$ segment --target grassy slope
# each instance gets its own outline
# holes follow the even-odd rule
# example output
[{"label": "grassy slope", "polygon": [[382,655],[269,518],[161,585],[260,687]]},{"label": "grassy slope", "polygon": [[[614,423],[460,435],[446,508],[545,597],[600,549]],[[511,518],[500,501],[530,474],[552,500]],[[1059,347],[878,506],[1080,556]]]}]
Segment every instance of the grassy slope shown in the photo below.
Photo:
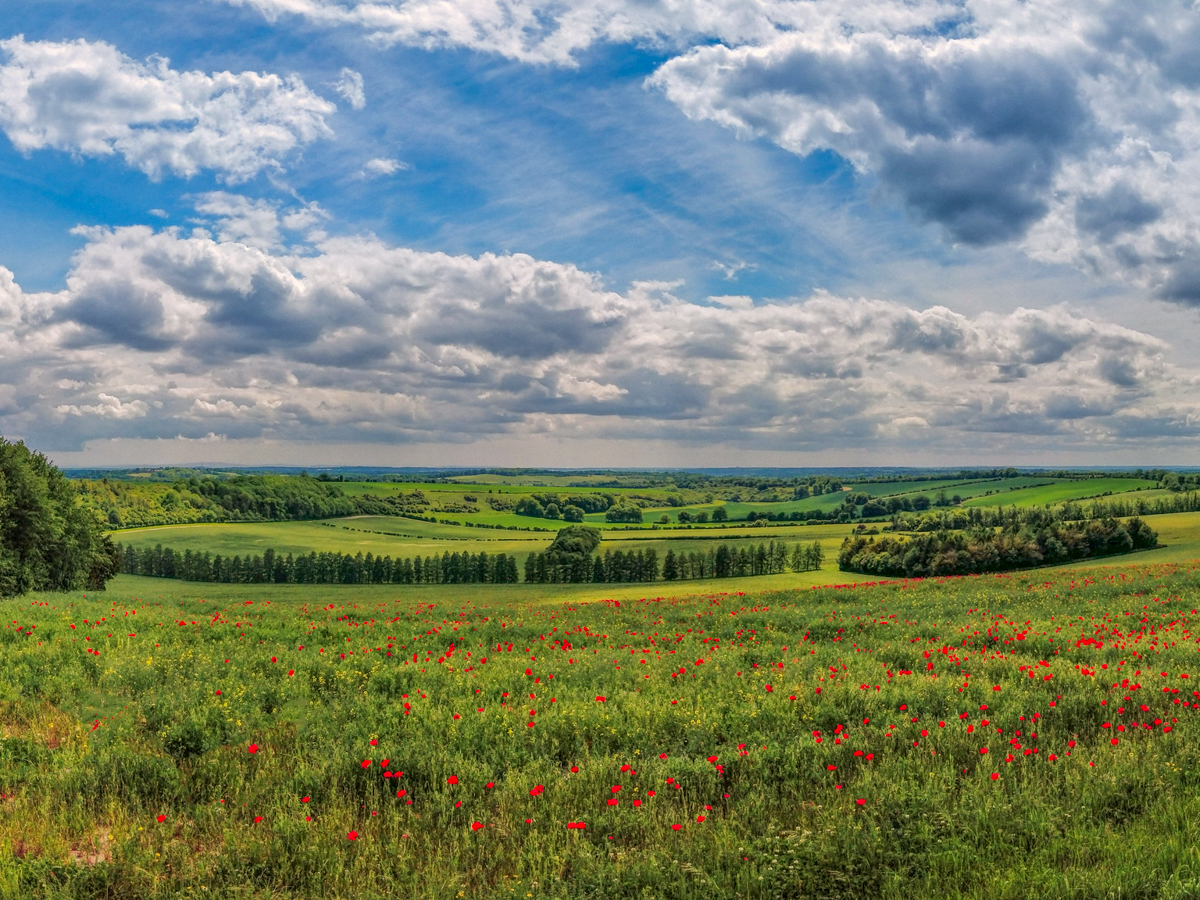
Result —
[{"label": "grassy slope", "polygon": [[[1183,705],[1200,674],[1195,647],[1200,586],[1194,573],[1172,572],[1145,553],[1119,569],[935,581],[904,588],[735,594],[777,585],[723,583],[674,601],[640,602],[647,588],[409,588],[220,586],[121,577],[102,595],[47,595],[4,601],[4,614],[37,636],[7,630],[0,641],[0,892],[11,897],[290,897],[607,898],[794,897],[939,898],[1018,900],[1191,896],[1200,834],[1200,714]],[[1196,546],[1196,516],[1158,517],[1177,554]],[[384,780],[381,756],[404,777]],[[1100,630],[1104,648],[1076,644]]]}]

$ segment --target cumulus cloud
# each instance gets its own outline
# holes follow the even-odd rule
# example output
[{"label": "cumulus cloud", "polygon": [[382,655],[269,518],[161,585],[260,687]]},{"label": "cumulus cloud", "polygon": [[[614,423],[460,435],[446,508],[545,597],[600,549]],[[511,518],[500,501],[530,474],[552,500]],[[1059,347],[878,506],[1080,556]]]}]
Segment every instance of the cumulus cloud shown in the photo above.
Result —
[{"label": "cumulus cloud", "polygon": [[[1197,373],[1164,362],[1167,345],[1147,335],[1059,308],[966,316],[942,307],[915,310],[894,302],[817,294],[802,300],[749,303],[739,297],[699,306],[674,297],[669,284],[640,284],[621,294],[579,268],[522,255],[455,256],[391,246],[371,237],[325,239],[299,252],[215,228],[195,232],[139,227],[89,230],[62,292],[26,293],[0,268],[0,383],[8,386],[0,408],[0,431],[48,440],[55,448],[96,438],[124,437],[387,441],[465,441],[491,435],[557,431],[583,439],[637,437],[792,450],[848,448],[875,441],[897,446],[971,446],[986,432],[992,445],[1007,441],[1121,446],[1135,440],[1174,440],[1200,432]],[[235,220],[239,208],[230,196],[203,198],[200,205]]]},{"label": "cumulus cloud", "polygon": [[1163,299],[1200,305],[1200,79],[1193,61],[1199,28],[1193,4],[1168,0],[1138,5],[967,0],[951,22],[939,6],[925,7],[922,25],[863,27],[849,19],[841,3],[818,3],[826,22],[811,29],[779,30],[764,41],[696,47],[666,62],[649,80],[691,118],[716,121],[747,137],[764,138],[800,156],[823,150],[837,152],[903,204],[917,220],[937,224],[952,241],[974,244],[1018,242],[1036,259],[1071,263],[1104,278],[1119,278],[1154,289]]},{"label": "cumulus cloud", "polygon": [[0,126],[14,146],[23,153],[49,148],[92,157],[119,155],[131,166],[156,179],[168,171],[187,178],[205,169],[218,171],[228,183],[242,182],[265,170],[278,170],[296,149],[331,133],[324,120],[336,107],[310,90],[299,77],[249,72],[181,72],[170,68],[168,60],[156,56],[142,63],[127,57],[110,44],[80,40],[64,42],[28,41],[18,36],[0,42],[4,61],[0,68]]}]

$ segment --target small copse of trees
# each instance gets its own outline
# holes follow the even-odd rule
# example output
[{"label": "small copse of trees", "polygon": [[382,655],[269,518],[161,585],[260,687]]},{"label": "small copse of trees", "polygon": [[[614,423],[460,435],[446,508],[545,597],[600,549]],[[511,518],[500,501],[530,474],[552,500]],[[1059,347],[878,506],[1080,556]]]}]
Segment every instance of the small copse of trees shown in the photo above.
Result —
[{"label": "small copse of trees", "polygon": [[862,536],[846,538],[839,552],[838,565],[841,570],[881,576],[910,577],[973,574],[1057,564],[1078,560],[1113,555],[1157,546],[1157,533],[1138,517],[1125,522],[1110,518],[1078,523],[1053,522],[1037,526],[1013,527],[1000,530],[979,526],[968,531],[927,533],[909,539],[890,537],[875,538]]}]

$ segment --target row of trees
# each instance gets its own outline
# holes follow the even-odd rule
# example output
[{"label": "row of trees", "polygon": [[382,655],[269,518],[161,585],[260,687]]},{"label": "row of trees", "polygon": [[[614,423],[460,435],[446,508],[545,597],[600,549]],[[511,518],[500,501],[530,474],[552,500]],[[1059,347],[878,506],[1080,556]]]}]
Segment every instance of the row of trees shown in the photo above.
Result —
[{"label": "row of trees", "polygon": [[815,541],[808,545],[797,544],[789,551],[786,543],[771,541],[770,544],[737,548],[722,544],[714,550],[702,551],[685,551],[677,555],[668,549],[663,566],[663,579],[667,581],[754,575],[779,574],[789,569],[794,572],[814,571],[820,568],[824,559],[824,554],[819,542]]},{"label": "row of trees", "polygon": [[121,572],[129,574],[218,583],[376,584],[448,584],[515,583],[519,580],[516,559],[506,554],[445,552],[441,555],[397,559],[360,552],[354,555],[332,552],[286,555],[267,548],[261,555],[226,557],[188,550],[180,552],[157,544],[154,548],[119,547]]},{"label": "row of trees", "polygon": [[967,531],[927,533],[910,539],[888,537],[878,538],[861,536],[845,539],[838,556],[838,565],[841,570],[881,576],[910,577],[969,574],[1051,565],[1077,560],[1113,555],[1157,546],[1157,533],[1138,517],[1125,522],[1107,518],[1081,523],[1046,523],[1039,525],[1014,526],[1000,531],[986,527],[976,527]]},{"label": "row of trees", "polygon": [[545,552],[530,554],[525,563],[525,581],[533,583],[616,583],[668,581],[777,574],[787,571],[799,572],[820,569],[824,556],[819,542],[791,547],[781,541],[738,547],[725,544],[706,550],[677,552],[667,549],[660,571],[657,552],[652,549],[633,551],[610,550],[601,555],[591,555],[596,545],[571,550],[553,546]]},{"label": "row of trees", "polygon": [[1050,524],[1145,516],[1171,513],[1200,511],[1200,492],[1191,491],[1150,498],[1099,498],[1087,503],[1069,502],[1053,507],[1019,507],[1015,506],[973,507],[932,511],[921,516],[899,513],[892,517],[893,531],[936,532],[968,529],[977,527],[1008,528],[1015,526],[1028,526],[1039,528]]}]

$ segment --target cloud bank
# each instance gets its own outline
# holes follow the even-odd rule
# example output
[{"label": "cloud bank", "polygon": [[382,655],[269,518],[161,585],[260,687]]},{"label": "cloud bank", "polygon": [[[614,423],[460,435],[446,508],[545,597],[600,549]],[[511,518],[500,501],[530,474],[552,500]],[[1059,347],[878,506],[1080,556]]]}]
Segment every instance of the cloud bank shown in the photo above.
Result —
[{"label": "cloud bank", "polygon": [[192,232],[142,227],[88,229],[63,292],[26,293],[0,268],[0,382],[9,386],[0,400],[0,429],[63,450],[97,438],[244,438],[309,441],[462,442],[492,435],[555,434],[571,438],[638,438],[814,452],[872,444],[959,450],[986,438],[991,445],[1114,448],[1195,435],[1200,426],[1200,402],[1193,402],[1198,373],[1166,364],[1161,340],[1061,308],[967,317],[939,306],[917,311],[890,301],[815,295],[804,299],[755,304],[735,297],[697,305],[672,296],[669,285],[642,283],[623,293],[608,290],[594,273],[521,254],[457,256],[390,246],[372,237],[323,238],[298,250],[283,246],[315,226],[311,210],[239,204],[232,195],[207,195],[197,201],[207,225]]}]

